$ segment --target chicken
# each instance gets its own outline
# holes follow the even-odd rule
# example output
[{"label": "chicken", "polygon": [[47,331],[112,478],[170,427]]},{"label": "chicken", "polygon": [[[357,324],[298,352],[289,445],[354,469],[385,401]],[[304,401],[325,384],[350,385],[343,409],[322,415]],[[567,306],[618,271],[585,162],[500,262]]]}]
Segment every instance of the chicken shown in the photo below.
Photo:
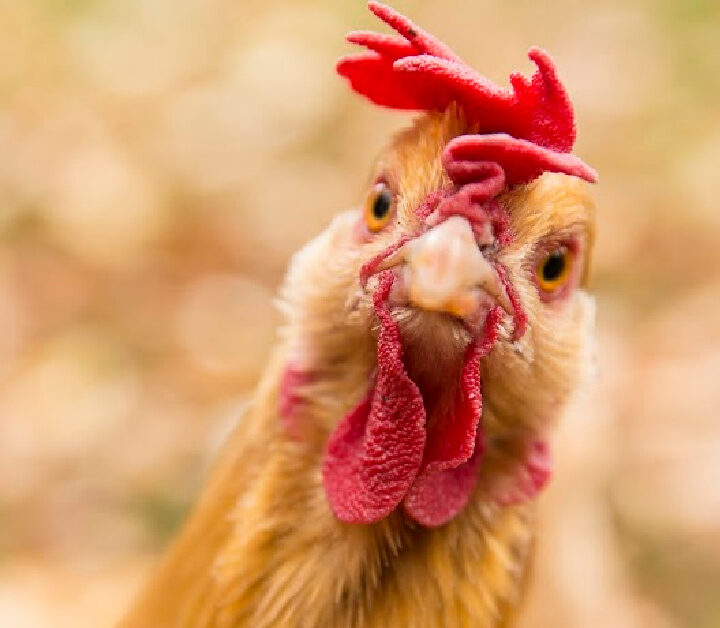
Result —
[{"label": "chicken", "polygon": [[384,107],[422,111],[411,127],[396,136],[377,163],[363,207],[337,215],[327,230],[294,256],[281,293],[285,320],[280,341],[245,417],[228,442],[188,523],[124,622],[122,628],[477,626],[506,626],[521,597],[531,555],[535,498],[550,477],[549,432],[589,362],[594,303],[584,290],[593,235],[593,209],[584,181],[595,182],[596,173],[570,152],[576,135],[572,107],[548,54],[534,48],[529,55],[538,68],[530,79],[514,74],[509,89],[496,86],[466,66],[448,47],[386,6],[371,1],[369,8],[399,35],[351,32],[349,40],[370,50],[343,58],[337,68],[356,91]]}]

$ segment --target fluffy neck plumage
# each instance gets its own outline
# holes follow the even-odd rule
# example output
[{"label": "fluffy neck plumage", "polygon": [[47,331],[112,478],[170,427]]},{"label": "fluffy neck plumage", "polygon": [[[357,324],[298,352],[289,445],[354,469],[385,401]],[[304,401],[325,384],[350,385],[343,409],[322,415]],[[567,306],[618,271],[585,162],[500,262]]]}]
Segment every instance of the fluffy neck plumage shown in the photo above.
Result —
[{"label": "fluffy neck plumage", "polygon": [[[324,444],[321,431],[302,443],[289,438],[282,428],[277,411],[279,382],[287,355],[281,354],[272,362],[252,406],[228,444],[190,520],[137,605],[122,626],[128,628],[162,625],[195,628],[230,626],[274,627],[307,626],[496,626],[516,603],[532,538],[531,509],[526,505],[500,509],[482,497],[487,487],[480,483],[467,509],[448,525],[430,530],[409,523],[400,512],[373,526],[345,525],[332,517],[321,484],[319,465]],[[347,409],[346,390],[337,389],[306,409],[315,425],[324,425]],[[503,464],[491,454],[485,464]]]}]

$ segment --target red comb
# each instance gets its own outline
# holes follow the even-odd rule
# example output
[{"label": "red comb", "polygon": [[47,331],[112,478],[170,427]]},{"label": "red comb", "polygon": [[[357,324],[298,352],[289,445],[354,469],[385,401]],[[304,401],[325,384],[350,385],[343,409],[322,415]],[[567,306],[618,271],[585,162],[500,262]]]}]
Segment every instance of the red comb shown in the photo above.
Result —
[{"label": "red comb", "polygon": [[466,135],[455,138],[448,143],[443,152],[444,165],[452,180],[458,179],[454,172],[466,166],[493,162],[502,165],[506,185],[511,186],[530,182],[544,172],[554,172],[572,175],[593,183],[597,181],[597,172],[573,154],[554,151],[525,140],[515,138],[503,133],[487,135]]},{"label": "red comb", "polygon": [[[500,87],[470,68],[447,46],[392,9],[372,0],[367,6],[375,15],[395,30],[401,37],[363,31],[351,33],[347,40],[368,48],[368,52],[345,56],[338,62],[337,72],[349,80],[353,89],[377,104],[397,109],[432,111],[443,111],[454,101],[461,106],[469,120],[479,126],[478,133],[505,133],[544,148],[564,153],[571,152],[575,139],[575,125],[572,104],[558,77],[554,63],[544,51],[533,47],[528,55],[538,68],[530,79],[514,72],[510,78],[511,88]],[[591,179],[585,171],[578,176]]]}]

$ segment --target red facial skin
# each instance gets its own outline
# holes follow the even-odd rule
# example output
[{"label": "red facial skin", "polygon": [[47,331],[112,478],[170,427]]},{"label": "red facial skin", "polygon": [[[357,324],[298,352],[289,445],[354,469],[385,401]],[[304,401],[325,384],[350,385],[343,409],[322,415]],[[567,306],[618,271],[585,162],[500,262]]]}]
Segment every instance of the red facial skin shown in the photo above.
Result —
[{"label": "red facial skin", "polygon": [[[402,365],[402,349],[399,331],[388,306],[393,274],[384,270],[373,300],[382,329],[378,346],[378,375],[366,398],[342,420],[330,438],[323,464],[323,480],[330,505],[337,518],[350,523],[373,523],[389,515],[402,503],[406,515],[429,528],[447,523],[465,507],[475,486],[484,450],[480,361],[495,344],[502,310],[496,306],[485,318],[482,342],[473,339],[467,350],[461,380],[458,384],[452,409],[434,425],[432,434],[426,435],[424,400]],[[550,167],[578,166],[573,157],[535,148],[507,136],[494,136],[491,143],[481,136],[464,136],[450,142],[443,153],[443,164],[453,186],[430,194],[415,212],[421,222],[420,233],[455,215],[467,218],[476,234],[485,233],[489,225],[496,251],[512,242],[509,214],[496,197],[508,188],[508,180],[516,185]],[[539,457],[531,454],[519,470],[516,483],[497,497],[503,503],[533,497],[548,482],[549,467],[535,462]],[[513,342],[519,339],[527,328],[527,317],[505,267],[497,261],[493,262],[514,311]],[[382,262],[418,234],[407,234],[362,265],[359,282],[364,286]],[[367,227],[356,227],[362,242],[373,238]],[[543,296],[554,299],[561,293]],[[546,452],[544,441],[538,447]]]},{"label": "red facial skin", "polygon": [[[455,102],[479,134],[453,138],[443,150],[443,165],[453,185],[431,194],[417,210],[420,233],[452,216],[463,216],[470,222],[477,237],[490,230],[496,252],[512,240],[509,217],[497,197],[513,186],[529,183],[544,172],[558,172],[595,182],[596,172],[570,153],[576,136],[572,106],[548,54],[535,48],[528,54],[538,69],[530,79],[514,73],[510,78],[511,88],[500,88],[467,66],[443,43],[391,9],[372,0],[368,8],[398,33],[399,37],[366,32],[350,33],[348,40],[366,47],[370,51],[342,58],[336,70],[350,81],[352,88],[375,103],[392,108],[442,112]],[[405,371],[401,335],[388,303],[394,279],[393,271],[380,272],[373,302],[380,329],[377,358],[377,375],[364,399],[341,421],[330,436],[322,465],[323,479],[330,507],[339,520],[354,523],[375,523],[403,504],[406,515],[426,526],[442,525],[458,514],[472,494],[483,451],[480,361],[492,348],[497,339],[500,308],[490,309],[481,332],[468,345],[453,405],[447,416],[438,421],[426,447],[425,410],[421,392]],[[512,494],[528,499],[543,487],[549,476],[545,442],[531,445],[525,468],[528,481]],[[494,262],[513,309],[514,341],[525,333],[527,317],[505,267]],[[362,266],[359,279],[363,288],[383,260],[419,233],[407,234]],[[578,281],[573,274],[563,286],[541,296],[545,302],[565,298]],[[359,224],[355,231],[356,242],[367,242],[373,237],[367,228]],[[577,257],[577,243],[565,243]],[[497,500],[510,503],[513,498],[506,496]]]},{"label": "red facial skin", "polygon": [[520,469],[507,481],[496,487],[493,492],[493,499],[502,506],[509,506],[521,503],[535,498],[546,486],[552,475],[552,462],[550,450],[547,441],[538,438],[529,443]]},{"label": "red facial skin", "polygon": [[303,401],[302,396],[298,394],[299,390],[312,381],[312,374],[301,366],[291,363],[287,363],[280,382],[278,406],[280,418],[287,433],[293,438],[299,440],[302,435],[302,427],[299,423],[299,416]]},{"label": "red facial skin", "polygon": [[[432,434],[426,435],[425,405],[421,392],[408,376],[402,361],[403,353],[399,329],[392,317],[388,301],[394,277],[393,271],[382,271],[374,295],[374,307],[382,329],[378,343],[378,374],[365,399],[343,419],[330,436],[323,464],[323,480],[330,505],[337,518],[349,523],[372,523],[384,518],[402,503],[406,514],[424,526],[437,526],[448,522],[466,505],[475,486],[484,448],[480,370],[480,360],[488,354],[497,340],[502,311],[496,304],[485,317],[481,336],[473,339],[467,349],[462,373],[451,408],[433,427]],[[450,155],[445,163],[454,185],[450,189],[431,195],[420,207],[418,213],[435,224],[455,215],[464,216],[478,231],[490,224],[496,245],[510,242],[507,211],[494,198],[506,185],[501,165],[489,162],[455,162]],[[406,235],[368,261],[360,270],[360,282],[363,287],[384,260],[413,237]],[[519,300],[503,270],[504,285],[515,308],[515,330],[517,338],[524,332],[526,319]]]}]

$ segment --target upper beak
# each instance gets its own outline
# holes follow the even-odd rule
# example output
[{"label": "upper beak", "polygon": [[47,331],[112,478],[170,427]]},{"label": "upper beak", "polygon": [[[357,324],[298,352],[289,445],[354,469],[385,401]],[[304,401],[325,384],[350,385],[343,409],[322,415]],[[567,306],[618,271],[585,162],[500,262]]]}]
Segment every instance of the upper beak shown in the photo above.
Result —
[{"label": "upper beak", "polygon": [[453,216],[408,243],[384,261],[382,268],[388,268],[404,262],[404,277],[410,302],[423,309],[450,313],[461,318],[466,318],[488,301],[488,297],[510,314],[512,309],[507,293],[497,273],[491,264],[483,255],[478,246],[470,224],[464,217]]}]

